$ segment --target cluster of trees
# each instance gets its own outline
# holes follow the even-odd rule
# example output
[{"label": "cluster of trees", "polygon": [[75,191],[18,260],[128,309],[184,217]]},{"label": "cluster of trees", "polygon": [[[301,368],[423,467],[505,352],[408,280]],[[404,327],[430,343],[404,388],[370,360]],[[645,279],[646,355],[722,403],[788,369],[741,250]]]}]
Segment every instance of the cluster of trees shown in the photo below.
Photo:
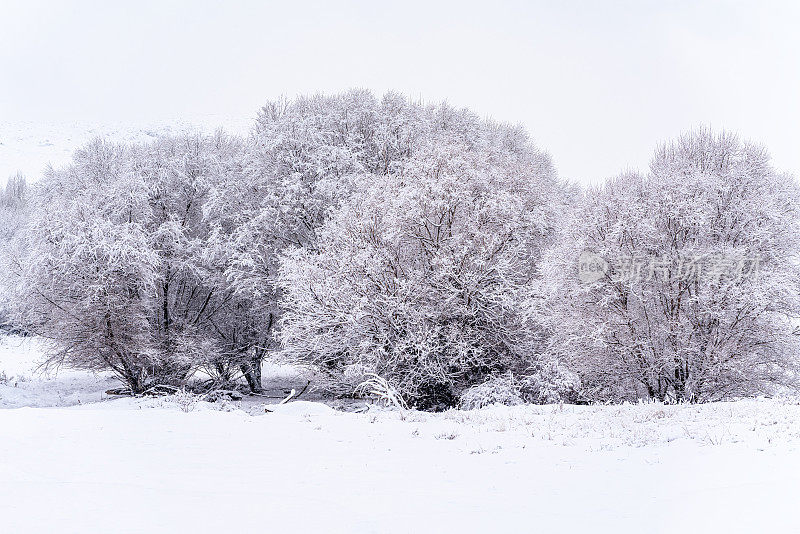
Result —
[{"label": "cluster of trees", "polygon": [[[116,373],[134,393],[158,384],[181,384],[200,369],[222,384],[244,378],[253,392],[261,389],[261,361],[274,353],[315,369],[321,385],[348,395],[375,374],[409,405],[429,409],[497,400],[536,402],[651,398],[699,401],[764,392],[793,382],[797,357],[794,319],[800,311],[798,268],[798,187],[792,178],[775,172],[765,151],[728,135],[699,130],[657,150],[648,175],[625,174],[596,189],[582,190],[559,179],[549,157],[535,147],[521,128],[484,120],[469,111],[413,102],[392,92],[379,99],[365,90],[273,102],[261,109],[250,136],[183,134],[140,145],[117,145],[98,139],[77,152],[70,166],[49,172],[26,193],[25,180],[11,180],[2,199],[5,303],[13,308],[15,323],[54,342],[50,362]],[[611,268],[587,283],[578,276],[579,257],[587,251],[604,258],[645,257],[666,261],[717,254],[759,259],[758,276],[685,277],[666,269],[667,276],[620,279]]]}]

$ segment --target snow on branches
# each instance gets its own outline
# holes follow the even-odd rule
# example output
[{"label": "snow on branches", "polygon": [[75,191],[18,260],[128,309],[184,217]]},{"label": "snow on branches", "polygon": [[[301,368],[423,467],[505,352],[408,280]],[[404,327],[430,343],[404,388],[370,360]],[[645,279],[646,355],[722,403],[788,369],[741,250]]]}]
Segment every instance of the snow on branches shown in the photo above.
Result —
[{"label": "snow on branches", "polygon": [[52,363],[114,372],[136,393],[158,384],[180,387],[200,368],[219,384],[245,379],[252,392],[261,390],[261,362],[273,353],[315,369],[332,391],[354,395],[378,391],[392,403],[431,410],[491,403],[630,400],[648,397],[661,400],[704,401],[774,391],[777,386],[792,385],[797,374],[796,319],[799,313],[800,192],[794,178],[775,172],[764,149],[729,135],[699,130],[658,148],[647,175],[625,174],[582,192],[559,179],[548,156],[532,145],[523,129],[482,119],[469,111],[414,102],[392,92],[379,99],[366,90],[269,102],[259,113],[250,136],[180,134],[141,144],[115,144],[98,139],[77,152],[71,166],[51,171],[31,188],[20,178],[12,179],[0,199],[3,306],[14,310],[13,323],[52,341]]},{"label": "snow on branches", "polygon": [[555,223],[556,214],[565,201],[564,186],[558,181],[547,157],[531,146],[523,133],[514,128],[481,121],[472,115],[442,107],[416,111],[428,117],[413,151],[404,159],[352,178],[358,185],[317,231],[315,246],[289,249],[281,259],[280,282],[285,310],[281,326],[283,352],[327,371],[332,380],[344,380],[349,367],[366,369],[387,379],[409,403],[426,408],[445,407],[455,403],[462,389],[510,369],[524,371],[535,361],[542,334],[528,306],[534,299],[531,282],[537,277],[537,262]]},{"label": "snow on branches", "polygon": [[[796,317],[800,314],[798,256],[800,248],[800,189],[793,178],[774,171],[764,148],[741,142],[734,136],[701,130],[659,147],[652,161],[649,175],[625,174],[597,189],[588,191],[574,209],[557,245],[548,252],[543,279],[550,295],[542,314],[550,325],[550,346],[554,356],[579,372],[589,398],[618,400],[650,397],[662,400],[705,401],[774,391],[774,385],[793,383],[797,366]],[[595,276],[578,272],[580,262],[600,262]]]}]

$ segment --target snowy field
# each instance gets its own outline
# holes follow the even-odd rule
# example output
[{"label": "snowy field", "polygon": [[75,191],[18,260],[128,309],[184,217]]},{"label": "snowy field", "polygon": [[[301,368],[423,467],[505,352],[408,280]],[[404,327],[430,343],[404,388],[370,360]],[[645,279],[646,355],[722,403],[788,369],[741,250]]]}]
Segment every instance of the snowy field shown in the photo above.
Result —
[{"label": "snowy field", "polygon": [[694,406],[680,405],[493,407],[471,412],[454,411],[438,414],[403,412],[373,406],[361,413],[338,412],[325,404],[300,400],[281,405],[222,403],[181,404],[174,399],[110,399],[101,392],[114,382],[109,378],[73,371],[41,376],[34,370],[40,347],[36,341],[5,338],[0,345],[0,369],[5,377],[0,388],[0,406],[16,408],[0,410],[0,532],[282,532],[782,532],[800,532],[800,405],[790,400],[755,400]]}]

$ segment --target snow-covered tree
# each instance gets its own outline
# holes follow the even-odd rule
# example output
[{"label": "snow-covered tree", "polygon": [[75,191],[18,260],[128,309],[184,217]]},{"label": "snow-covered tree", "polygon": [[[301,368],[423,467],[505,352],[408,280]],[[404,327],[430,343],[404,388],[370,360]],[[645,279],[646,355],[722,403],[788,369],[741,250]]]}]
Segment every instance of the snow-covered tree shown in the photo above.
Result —
[{"label": "snow-covered tree", "polygon": [[9,178],[5,187],[0,192],[0,330],[11,330],[15,328],[11,321],[11,303],[9,299],[11,292],[11,281],[7,275],[15,262],[15,252],[12,243],[20,228],[24,224],[27,214],[27,182],[24,176],[19,173]]},{"label": "snow-covered tree", "polygon": [[408,157],[428,125],[434,121],[433,108],[412,104],[402,97],[391,93],[378,100],[368,91],[355,90],[331,96],[319,95],[269,103],[259,113],[253,133],[247,141],[245,160],[240,178],[218,183],[211,192],[206,212],[218,222],[215,232],[220,258],[225,257],[225,274],[235,297],[242,305],[240,309],[253,348],[244,366],[253,372],[247,375],[251,385],[261,380],[256,374],[264,357],[276,347],[273,329],[278,325],[282,310],[279,303],[281,290],[276,281],[278,255],[289,246],[316,249],[318,230],[334,209],[355,190],[365,175],[372,173],[387,173],[397,163]]},{"label": "snow-covered tree", "polygon": [[550,296],[541,310],[551,329],[550,351],[581,375],[588,398],[619,400],[646,397],[684,401],[704,401],[771,391],[774,385],[793,382],[798,361],[796,319],[800,311],[798,257],[800,246],[800,189],[793,178],[775,171],[764,148],[742,142],[733,135],[700,130],[658,148],[647,175],[625,174],[589,192],[573,211],[557,246],[547,254],[544,279]]},{"label": "snow-covered tree", "polygon": [[197,366],[203,366],[211,375],[224,380],[232,380],[239,372],[238,362],[251,347],[243,337],[235,308],[240,304],[234,299],[225,275],[226,259],[220,252],[217,240],[218,220],[207,208],[211,191],[221,183],[238,180],[241,172],[242,142],[221,132],[211,136],[192,134],[164,138],[149,144],[132,147],[132,170],[147,189],[150,216],[146,226],[150,239],[150,246],[159,256],[159,275],[157,281],[156,304],[152,321],[154,335],[165,360],[173,362],[178,366],[167,373],[176,377],[184,377]]},{"label": "snow-covered tree", "polygon": [[116,145],[98,140],[76,153],[72,166],[50,173],[37,185],[31,219],[21,237],[15,299],[23,319],[32,330],[55,342],[52,362],[93,369],[112,369],[135,393],[154,383],[184,381],[198,366],[223,379],[230,379],[238,370],[239,358],[251,347],[241,334],[238,304],[225,276],[227,258],[220,254],[216,239],[219,223],[204,209],[211,188],[236,177],[240,170],[241,142],[222,134],[211,136],[187,134],[142,145]]},{"label": "snow-covered tree", "polygon": [[36,185],[29,222],[21,237],[19,259],[16,265],[14,302],[26,327],[53,342],[52,362],[96,370],[113,370],[133,391],[141,391],[152,372],[160,364],[150,330],[150,320],[159,265],[158,255],[150,248],[146,225],[149,215],[147,190],[129,167],[129,148],[97,140],[75,153],[73,165],[59,171],[51,171]]},{"label": "snow-covered tree", "polygon": [[[541,251],[552,231],[565,198],[564,185],[557,180],[548,157],[532,147],[522,129],[482,121],[470,113],[443,106],[423,107],[406,104],[406,120],[394,115],[376,119],[382,133],[371,135],[378,157],[361,159],[360,173],[350,176],[348,183],[357,184],[317,230],[315,246],[291,248],[281,259],[280,282],[285,310],[280,328],[284,352],[327,372],[332,381],[350,390],[371,373],[382,377],[411,404],[428,409],[454,405],[462,389],[512,369],[525,374],[535,365],[542,334],[531,316],[532,288]],[[383,102],[390,110],[403,109],[404,104],[391,97]]]}]

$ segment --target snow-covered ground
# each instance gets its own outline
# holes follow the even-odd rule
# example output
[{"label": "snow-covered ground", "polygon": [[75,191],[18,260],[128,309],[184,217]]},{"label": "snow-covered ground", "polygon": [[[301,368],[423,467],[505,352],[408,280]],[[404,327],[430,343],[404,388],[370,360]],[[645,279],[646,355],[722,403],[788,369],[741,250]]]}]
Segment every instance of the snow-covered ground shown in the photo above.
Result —
[{"label": "snow-covered ground", "polygon": [[[249,404],[246,412],[233,403],[182,404],[173,398],[108,400],[101,395],[71,407],[0,409],[0,532],[282,532],[800,532],[800,404],[791,400],[754,400],[693,406],[634,405],[620,406],[497,406],[475,411],[434,414],[373,408],[361,413],[336,411],[324,404],[300,400],[281,405]],[[0,371],[27,378],[25,383],[60,388],[63,375],[43,379],[30,371],[37,354],[36,340],[6,340],[0,353]],[[84,374],[84,388],[101,390],[107,379]],[[25,400],[6,401],[11,385],[0,388],[0,406],[20,406]]]},{"label": "snow-covered ground", "polygon": [[90,402],[96,402],[109,398],[104,392],[113,387],[119,387],[119,383],[110,375],[93,373],[68,369],[43,369],[43,344],[39,339],[14,336],[4,336],[0,333],[0,408],[69,406]]}]

